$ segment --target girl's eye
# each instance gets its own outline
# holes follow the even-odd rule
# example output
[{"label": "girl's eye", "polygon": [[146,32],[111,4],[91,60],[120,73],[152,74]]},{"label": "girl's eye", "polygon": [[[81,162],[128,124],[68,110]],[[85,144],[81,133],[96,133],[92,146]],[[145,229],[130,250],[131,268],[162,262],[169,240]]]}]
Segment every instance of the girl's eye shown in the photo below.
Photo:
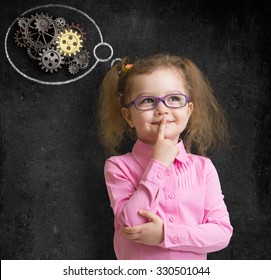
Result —
[{"label": "girl's eye", "polygon": [[170,101],[180,101],[181,100],[180,96],[171,96],[167,99]]},{"label": "girl's eye", "polygon": [[148,97],[144,98],[143,97],[140,101],[140,104],[155,103],[155,102],[154,98]]}]

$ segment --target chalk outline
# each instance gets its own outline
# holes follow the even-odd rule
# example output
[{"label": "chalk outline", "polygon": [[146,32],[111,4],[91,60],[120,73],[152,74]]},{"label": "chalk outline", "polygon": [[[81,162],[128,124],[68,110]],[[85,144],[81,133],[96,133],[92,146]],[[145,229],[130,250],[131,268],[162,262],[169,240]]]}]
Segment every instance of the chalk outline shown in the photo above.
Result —
[{"label": "chalk outline", "polygon": [[115,58],[115,59],[111,61],[111,69],[113,67],[115,63],[122,60],[122,58]]},{"label": "chalk outline", "polygon": [[[99,61],[104,62],[110,60],[113,55],[113,48],[107,43],[103,42],[103,37],[101,32],[98,26],[94,20],[92,18],[82,11],[73,7],[65,5],[59,4],[50,4],[46,5],[38,6],[36,7],[28,10],[24,12],[12,22],[7,31],[4,44],[5,44],[5,50],[6,56],[12,67],[21,75],[27,79],[41,84],[50,85],[61,85],[71,83],[76,81],[86,76],[87,75],[95,68]],[[97,60],[91,68],[83,74],[75,78],[63,81],[53,82],[44,81],[30,77],[18,69],[12,61],[9,55],[7,46],[7,42],[9,34],[11,29],[18,20],[18,19],[26,14],[27,14],[38,9],[45,8],[49,8],[52,7],[57,7],[69,9],[77,12],[81,14],[87,18],[90,22],[92,22],[97,29],[100,37],[101,41],[98,45],[96,45],[94,49],[96,50],[96,47],[102,45],[106,45],[110,48],[111,52],[110,58],[106,59],[98,59],[95,52],[94,56]]]},{"label": "chalk outline", "polygon": [[[111,59],[113,55],[113,49],[111,45],[107,43],[103,42],[102,42],[100,43],[99,43],[94,47],[93,52],[94,56],[98,61],[105,62]],[[101,46],[106,46],[110,49],[111,53],[108,58],[102,59],[98,58],[96,54],[96,49]]]}]

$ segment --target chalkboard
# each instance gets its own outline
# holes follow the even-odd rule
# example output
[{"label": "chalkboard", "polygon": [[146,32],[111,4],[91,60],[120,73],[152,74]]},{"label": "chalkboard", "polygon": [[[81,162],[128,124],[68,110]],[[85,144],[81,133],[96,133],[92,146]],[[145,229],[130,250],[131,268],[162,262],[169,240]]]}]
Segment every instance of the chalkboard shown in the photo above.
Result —
[{"label": "chalkboard", "polygon": [[[77,1],[11,1],[1,1],[1,32],[0,135],[0,181],[1,259],[115,259],[113,248],[113,214],[110,207],[103,176],[103,167],[106,156],[98,140],[97,117],[97,103],[101,81],[108,70],[120,58],[127,55],[135,58],[163,52],[187,56],[199,66],[209,79],[229,118],[231,138],[230,148],[213,154],[212,159],[219,173],[223,191],[234,229],[234,233],[230,244],[226,249],[209,255],[209,259],[271,259],[271,148],[269,134],[271,128],[270,101],[271,30],[270,19],[271,5],[249,0],[243,1],[186,1],[119,1]],[[82,63],[69,69],[69,62],[46,66],[47,52],[46,45],[42,50],[44,56],[28,53],[21,38],[19,22],[30,27],[27,35],[32,44],[38,39],[34,34],[35,28],[45,28],[54,35],[54,25],[44,27],[41,15],[45,15],[45,20],[60,18],[59,25],[65,21],[76,28],[80,25],[75,37],[83,41],[88,65]],[[129,150],[130,142],[123,145],[123,150]],[[82,36],[76,36],[83,30]]]}]

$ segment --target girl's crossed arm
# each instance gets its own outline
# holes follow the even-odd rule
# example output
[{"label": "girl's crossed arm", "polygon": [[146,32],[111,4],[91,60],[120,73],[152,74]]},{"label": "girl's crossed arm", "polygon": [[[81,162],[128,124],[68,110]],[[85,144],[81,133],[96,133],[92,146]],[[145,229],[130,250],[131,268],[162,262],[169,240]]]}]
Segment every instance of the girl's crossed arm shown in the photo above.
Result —
[{"label": "girl's crossed arm", "polygon": [[147,210],[156,213],[161,194],[161,190],[165,187],[167,179],[167,175],[162,178],[157,178],[158,173],[166,174],[170,166],[178,154],[179,150],[172,142],[173,141],[164,138],[164,132],[166,124],[166,120],[164,116],[161,121],[158,129],[156,142],[153,148],[152,157],[138,185],[131,174],[131,166],[125,160],[122,162],[118,162],[118,156],[115,161],[114,158],[106,161],[105,168],[105,178],[111,204],[115,217],[120,224],[124,226],[131,226],[140,225],[147,222],[150,219],[139,214],[139,210]]},{"label": "girl's crossed arm", "polygon": [[[230,223],[229,215],[224,201],[217,172],[209,160],[209,170],[206,182],[206,193],[204,215],[202,223],[193,226],[189,226],[178,224],[164,223],[161,231],[161,219],[156,215],[148,211],[142,211],[142,215],[148,218],[150,222],[137,226],[124,228],[124,233],[127,238],[137,243],[141,243],[147,245],[156,245],[173,250],[190,251],[197,253],[207,253],[221,250],[227,246],[231,238],[233,229]],[[162,233],[164,237],[160,237]]]}]

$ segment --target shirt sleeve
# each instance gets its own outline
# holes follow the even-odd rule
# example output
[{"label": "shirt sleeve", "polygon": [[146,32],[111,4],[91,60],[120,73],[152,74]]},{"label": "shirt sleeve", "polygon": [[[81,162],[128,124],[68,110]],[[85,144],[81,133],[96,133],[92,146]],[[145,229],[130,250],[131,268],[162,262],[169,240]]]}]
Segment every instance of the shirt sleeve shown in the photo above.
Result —
[{"label": "shirt sleeve", "polygon": [[143,209],[149,210],[156,213],[158,204],[161,194],[161,190],[164,189],[168,175],[168,168],[154,160],[150,160],[150,161],[140,180],[138,185],[136,185],[136,180],[133,179],[131,174],[124,164],[118,163],[114,160],[108,159],[105,164],[105,169],[104,167],[106,185],[110,201],[115,217],[118,223],[123,226],[133,226],[142,224],[146,222],[146,219],[139,215],[138,211]]},{"label": "shirt sleeve", "polygon": [[215,168],[209,159],[207,165],[206,176],[204,212],[204,217],[201,224],[189,226],[178,224],[174,224],[164,221],[164,241],[158,246],[174,250],[189,251],[197,253],[207,253],[221,250],[227,246],[231,238],[233,229],[230,223],[229,215],[224,201],[224,197],[222,193],[219,178]]}]

